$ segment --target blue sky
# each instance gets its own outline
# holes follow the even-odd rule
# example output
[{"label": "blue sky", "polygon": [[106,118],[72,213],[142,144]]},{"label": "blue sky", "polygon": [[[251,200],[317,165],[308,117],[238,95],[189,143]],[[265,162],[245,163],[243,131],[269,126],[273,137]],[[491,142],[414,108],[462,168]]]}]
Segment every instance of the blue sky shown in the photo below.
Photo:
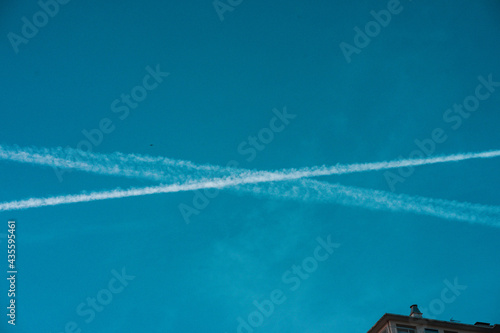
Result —
[{"label": "blue sky", "polygon": [[[28,41],[13,47],[8,34],[22,35],[23,17],[31,21],[41,9],[37,3],[2,2],[0,13],[2,77],[0,139],[2,145],[76,148],[105,118],[109,131],[91,146],[93,152],[146,154],[224,166],[235,160],[239,167],[262,170],[408,158],[417,147],[414,141],[429,139],[436,128],[441,128],[447,139],[436,145],[432,155],[498,149],[500,89],[492,92],[455,130],[443,117],[447,110],[476,92],[480,76],[500,82],[498,2],[492,1],[401,1],[390,22],[347,62],[339,44],[354,44],[355,29],[375,19],[369,12],[387,10],[389,1],[250,2],[245,0],[225,12],[222,21],[211,1],[68,2]],[[281,290],[285,298],[254,332],[366,332],[385,312],[409,314],[411,304],[418,303],[425,316],[471,323],[478,321],[500,323],[498,228],[406,213],[367,210],[331,204],[276,200],[223,190],[186,223],[178,207],[182,204],[193,206],[194,191],[83,203],[0,213],[5,236],[8,218],[17,220],[17,326],[11,328],[2,312],[1,332],[63,332],[68,323],[85,332],[143,331],[162,332],[237,332],[239,317],[246,319],[256,308],[253,302],[266,302],[274,290]],[[398,193],[500,206],[498,195],[498,158],[419,167],[391,189],[383,171],[321,178],[321,180]],[[99,176],[71,170],[58,178],[52,168],[0,161],[0,202],[113,188],[154,185],[151,181]],[[291,267],[314,255],[319,238],[329,237],[339,245],[294,291],[282,278]],[[269,126],[276,112],[285,109],[295,117],[251,158],[237,148]],[[167,73],[127,115],[112,108],[113,102],[143,83],[149,67]],[[78,306],[100,293],[101,298],[122,269],[133,277],[92,320],[77,313]],[[442,290],[456,279],[464,288],[439,311],[429,310],[441,300]],[[6,280],[1,283],[2,304],[8,304]]]}]

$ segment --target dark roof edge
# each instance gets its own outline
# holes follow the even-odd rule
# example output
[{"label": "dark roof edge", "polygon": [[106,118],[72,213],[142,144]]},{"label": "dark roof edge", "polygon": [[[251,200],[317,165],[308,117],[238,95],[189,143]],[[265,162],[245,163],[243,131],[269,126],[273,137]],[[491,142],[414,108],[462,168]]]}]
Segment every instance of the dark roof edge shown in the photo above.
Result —
[{"label": "dark roof edge", "polygon": [[367,333],[375,333],[379,331],[389,320],[398,321],[411,324],[420,325],[429,325],[446,328],[459,330],[464,331],[471,331],[485,333],[500,333],[500,325],[495,324],[491,327],[484,327],[468,324],[459,323],[439,320],[424,318],[414,318],[409,316],[399,315],[397,314],[385,313],[375,324]]}]

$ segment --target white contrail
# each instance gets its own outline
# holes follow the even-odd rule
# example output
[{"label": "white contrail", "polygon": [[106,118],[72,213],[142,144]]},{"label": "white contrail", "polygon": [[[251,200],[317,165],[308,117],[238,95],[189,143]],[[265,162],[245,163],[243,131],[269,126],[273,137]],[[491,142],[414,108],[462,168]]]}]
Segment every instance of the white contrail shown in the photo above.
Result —
[{"label": "white contrail", "polygon": [[295,181],[274,183],[266,183],[264,188],[259,185],[243,185],[238,187],[239,191],[249,192],[258,196],[267,196],[276,199],[297,200],[303,202],[317,202],[332,203],[375,210],[382,210],[396,212],[407,212],[433,216],[446,219],[486,224],[491,226],[500,227],[500,207],[453,201],[401,194],[397,194],[376,190],[359,188],[351,186],[346,186],[307,179],[303,179]]},{"label": "white contrail", "polygon": [[[0,210],[11,210],[108,199],[162,193],[185,191],[207,188],[221,188],[230,187],[235,190],[248,192],[259,195],[269,195],[280,198],[332,202],[352,206],[360,206],[371,209],[379,209],[397,211],[406,211],[472,222],[476,221],[496,223],[500,207],[496,207],[434,199],[397,195],[380,191],[361,189],[303,179],[295,182],[277,184],[273,182],[325,175],[376,170],[396,167],[453,161],[457,161],[474,158],[491,158],[499,155],[498,150],[489,152],[458,154],[424,159],[344,165],[329,167],[305,168],[296,170],[292,169],[285,169],[277,172],[259,171],[225,168],[207,165],[201,167],[189,162],[181,161],[182,168],[210,171],[223,176],[218,178],[199,178],[175,184],[125,190],[100,191],[87,194],[70,195],[14,201],[0,204]],[[86,158],[99,163],[107,162],[107,165],[82,162],[73,162],[57,155],[57,150],[30,151],[18,149],[17,151],[7,151],[0,146],[0,157],[31,163],[62,166],[92,172],[155,179],[166,179],[179,180],[179,177],[171,177],[164,174],[155,172],[155,167],[148,171],[131,169],[128,165],[131,161],[152,164],[160,162],[169,165],[179,165],[178,161],[137,155],[125,155],[116,153],[111,156],[102,154],[87,154]],[[249,184],[268,182],[265,186]],[[305,189],[307,193],[300,193]]]},{"label": "white contrail", "polygon": [[[299,181],[282,183],[265,183],[266,187],[252,186],[240,186],[241,190],[257,195],[262,195],[286,199],[315,202],[326,202],[375,210],[385,210],[395,212],[408,212],[433,216],[446,219],[485,224],[496,227],[500,227],[500,207],[483,205],[404,195],[344,186],[337,184],[330,184],[307,179],[303,179]],[[15,201],[0,204],[0,211],[14,210],[100,200],[138,196],[161,193],[188,191],[206,188],[220,188],[237,185],[256,183],[266,180],[257,177],[253,179],[229,179],[210,182],[204,182],[158,186],[125,190],[118,189],[110,191],[93,192],[88,194],[67,195],[44,198],[34,198],[25,200]]]},{"label": "white contrail", "polygon": [[127,190],[116,189],[109,191],[92,192],[88,194],[67,195],[44,198],[34,198],[3,203],[0,203],[0,211],[13,210],[56,205],[70,203],[84,202],[108,199],[131,197],[151,194],[189,191],[208,188],[223,188],[237,185],[255,183],[297,179],[301,177],[302,173],[289,174],[285,174],[266,172],[255,172],[252,176],[241,178],[228,177],[222,178],[214,178],[210,180],[192,181],[185,183],[165,185],[153,186],[141,188],[134,188]]},{"label": "white contrail", "polygon": [[100,200],[120,198],[162,193],[178,192],[209,188],[221,188],[243,184],[264,182],[273,181],[272,177],[259,175],[251,177],[235,179],[227,178],[216,178],[210,181],[188,182],[190,183],[153,186],[141,188],[134,188],[127,190],[116,189],[109,191],[92,192],[88,194],[67,195],[43,198],[36,198],[0,203],[0,211],[15,210],[72,203],[85,202]]},{"label": "white contrail", "polygon": [[[185,161],[172,160],[164,158],[150,158],[145,156],[129,155],[125,155],[120,153],[106,154],[91,153],[69,148],[25,148],[5,146],[0,145],[0,159],[24,163],[40,165],[64,169],[73,169],[97,174],[129,177],[150,179],[156,181],[167,180],[169,174],[179,174],[178,169],[189,167],[193,164]],[[151,168],[146,167],[145,163],[155,166]],[[171,180],[178,181],[181,176]],[[198,168],[203,171],[203,165]]]},{"label": "white contrail", "polygon": [[[61,168],[74,169],[100,174],[143,178],[166,182],[195,181],[197,177],[178,172],[178,168],[194,168],[199,171],[207,171],[207,176],[211,176],[210,172],[223,171],[226,176],[250,177],[256,173],[271,175],[272,174],[296,174],[290,179],[332,175],[337,175],[360,172],[385,170],[395,168],[415,166],[449,162],[455,162],[473,159],[493,158],[500,156],[500,150],[496,150],[474,153],[463,153],[441,156],[423,158],[376,162],[329,166],[308,167],[296,169],[283,169],[276,172],[256,171],[226,168],[208,165],[197,166],[190,162],[173,160],[161,157],[155,157],[136,155],[128,155],[117,153],[109,155],[83,152],[69,148],[46,149],[10,147],[0,145],[0,158],[7,160]],[[75,157],[79,154],[83,157],[83,161],[69,159],[63,155]],[[167,166],[171,169],[161,170],[162,166]],[[198,177],[206,180],[210,178]]]}]

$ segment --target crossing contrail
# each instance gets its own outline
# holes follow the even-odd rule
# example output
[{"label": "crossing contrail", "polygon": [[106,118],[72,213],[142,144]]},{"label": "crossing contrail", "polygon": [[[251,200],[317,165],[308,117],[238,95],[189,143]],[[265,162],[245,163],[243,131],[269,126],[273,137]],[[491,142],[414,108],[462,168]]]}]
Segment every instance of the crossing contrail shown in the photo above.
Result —
[{"label": "crossing contrail", "polygon": [[[27,163],[61,167],[101,174],[173,181],[178,183],[125,190],[118,189],[79,194],[29,199],[0,203],[0,211],[23,209],[72,203],[138,196],[151,194],[187,191],[208,188],[228,188],[261,196],[270,196],[283,199],[319,202],[330,202],[350,206],[358,206],[370,209],[410,212],[457,220],[486,223],[497,226],[500,219],[500,207],[490,206],[395,194],[379,191],[319,182],[304,178],[316,176],[380,170],[391,168],[458,161],[476,158],[492,158],[500,155],[500,151],[490,151],[478,153],[468,153],[419,159],[343,165],[296,169],[284,169],[276,172],[226,168],[209,165],[200,166],[187,161],[180,161],[163,158],[137,155],[82,153],[82,158],[87,160],[74,161],[67,158],[68,154],[81,153],[71,149],[57,149],[13,148],[0,146],[0,158]],[[158,171],[158,164],[173,167],[177,172],[181,169],[197,172],[191,178],[181,177],[177,174],[169,174],[162,170]],[[200,176],[199,171],[205,171],[213,177]]]},{"label": "crossing contrail", "polygon": [[396,212],[407,212],[433,216],[445,219],[485,224],[491,226],[500,227],[500,207],[475,204],[412,196],[358,188],[326,183],[307,179],[293,182],[266,183],[264,187],[253,184],[264,181],[260,176],[253,179],[221,179],[210,182],[202,182],[187,184],[179,184],[136,188],[125,190],[117,189],[109,191],[92,192],[87,194],[66,195],[43,198],[37,198],[8,202],[0,204],[0,211],[5,211],[83,202],[165,193],[196,190],[206,188],[222,188],[235,185],[252,184],[253,186],[241,186],[240,190],[259,196],[269,196],[274,198],[289,199],[310,202],[318,202],[333,203],[375,210],[382,210]]},{"label": "crossing contrail", "polygon": [[[345,164],[338,164],[334,166],[321,166],[293,169],[283,169],[275,172],[234,169],[208,165],[197,166],[191,162],[174,160],[161,157],[156,157],[117,153],[107,155],[101,154],[84,152],[69,148],[58,148],[54,149],[42,148],[25,148],[0,146],[0,159],[67,169],[74,169],[99,174],[143,178],[159,181],[193,181],[197,178],[179,172],[179,168],[189,169],[194,168],[199,171],[206,171],[206,176],[213,176],[209,173],[216,171],[223,171],[226,176],[250,177],[255,174],[266,175],[296,175],[289,179],[346,174],[352,173],[383,170],[404,167],[427,165],[476,159],[494,158],[500,156],[500,150],[494,150],[482,152],[463,153],[433,157],[365,163]],[[67,156],[75,158],[74,162],[71,158]],[[75,157],[80,156],[81,160]]]}]

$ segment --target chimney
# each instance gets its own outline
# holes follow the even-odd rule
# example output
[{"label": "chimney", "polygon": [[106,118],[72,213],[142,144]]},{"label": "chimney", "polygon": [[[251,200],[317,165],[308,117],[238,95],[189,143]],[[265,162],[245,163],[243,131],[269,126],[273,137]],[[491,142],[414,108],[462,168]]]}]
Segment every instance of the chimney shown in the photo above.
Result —
[{"label": "chimney", "polygon": [[410,317],[417,318],[422,318],[422,314],[418,308],[417,304],[415,304],[410,306],[411,310]]}]

